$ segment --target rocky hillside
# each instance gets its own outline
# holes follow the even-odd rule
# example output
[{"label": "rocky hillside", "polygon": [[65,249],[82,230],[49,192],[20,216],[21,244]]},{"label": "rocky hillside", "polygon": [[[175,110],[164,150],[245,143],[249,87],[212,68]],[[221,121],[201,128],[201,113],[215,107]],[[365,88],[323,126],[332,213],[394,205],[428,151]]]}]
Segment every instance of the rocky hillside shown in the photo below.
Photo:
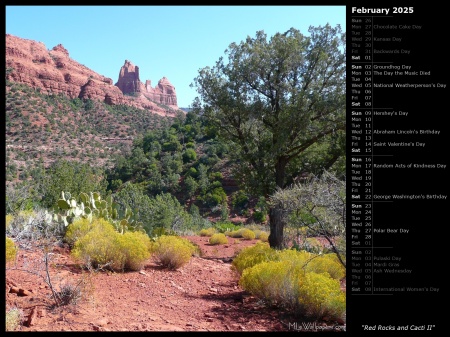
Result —
[{"label": "rocky hillside", "polygon": [[7,181],[27,178],[25,171],[40,163],[46,167],[56,160],[61,158],[86,162],[96,166],[107,166],[115,154],[122,153],[130,148],[133,139],[149,130],[160,127],[171,120],[179,113],[186,113],[177,107],[176,89],[165,76],[153,88],[149,79],[143,84],[139,77],[139,68],[126,59],[123,66],[118,66],[118,80],[115,85],[112,80],[101,75],[70,58],[68,51],[60,44],[48,50],[43,43],[25,39],[6,34],[6,72],[5,103],[6,161]]},{"label": "rocky hillside", "polygon": [[21,83],[38,90],[45,94],[63,94],[72,99],[76,98],[96,100],[111,105],[125,105],[146,110],[152,113],[166,116],[170,115],[174,116],[178,110],[176,93],[175,88],[167,78],[163,77],[158,83],[156,87],[152,87],[149,79],[143,84],[139,77],[139,68],[127,60],[120,69],[118,81],[114,85],[112,79],[101,75],[70,58],[68,51],[60,44],[48,50],[43,43],[6,34],[6,66],[7,72],[6,79],[12,82]]}]

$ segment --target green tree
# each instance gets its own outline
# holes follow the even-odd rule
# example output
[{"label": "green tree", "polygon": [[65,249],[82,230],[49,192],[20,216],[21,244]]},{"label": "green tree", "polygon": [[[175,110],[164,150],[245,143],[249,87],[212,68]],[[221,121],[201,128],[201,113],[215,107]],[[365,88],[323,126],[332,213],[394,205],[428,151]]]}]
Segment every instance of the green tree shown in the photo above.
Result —
[{"label": "green tree", "polygon": [[93,167],[87,163],[83,163],[62,159],[57,161],[50,167],[39,177],[39,181],[34,182],[39,190],[38,193],[42,195],[42,199],[41,203],[43,207],[50,208],[54,206],[61,195],[62,190],[69,192],[73,195],[79,195],[79,193],[87,191],[94,191],[106,196],[107,181],[105,179],[105,174],[103,168]]},{"label": "green tree", "polygon": [[147,153],[151,152],[155,155],[160,153],[161,151],[161,146],[159,142],[161,136],[160,135],[160,130],[149,130],[143,137],[142,144],[144,152]]},{"label": "green tree", "polygon": [[26,183],[19,183],[11,184],[13,183],[6,184],[5,189],[5,213],[15,215],[24,210],[33,210],[33,202],[35,197],[34,192],[33,186],[31,186],[25,182]]},{"label": "green tree", "polygon": [[162,193],[151,199],[150,211],[152,218],[152,222],[154,226],[177,232],[181,232],[186,229],[190,226],[192,222],[192,218],[190,214],[185,211],[183,207],[176,198],[172,195],[168,193]]},{"label": "green tree", "polygon": [[[253,194],[268,197],[278,188],[283,188],[304,170],[298,166],[300,157],[308,155],[322,162],[317,168],[331,167],[336,160],[345,154],[345,144],[342,140],[345,134],[345,34],[338,25],[334,28],[328,25],[309,28],[309,37],[292,28],[282,34],[278,32],[268,40],[264,31],[258,31],[255,38],[248,37],[239,44],[231,43],[225,52],[228,56],[228,63],[222,56],[213,68],[207,67],[201,69],[193,84],[201,97],[196,99],[193,105],[196,112],[204,116],[212,126],[218,128],[220,136],[230,142],[230,153],[236,160],[236,176],[242,185]],[[281,210],[271,206],[269,210],[270,224],[269,244],[275,248],[283,248],[283,235],[284,223]],[[325,147],[319,151],[310,151],[320,143]]]},{"label": "green tree", "polygon": [[146,177],[148,173],[149,166],[151,165],[151,161],[148,159],[143,150],[141,146],[135,146],[132,151],[132,153],[130,157],[130,165],[132,168],[133,172],[133,176],[138,182],[145,180]]},{"label": "green tree", "polygon": [[186,163],[192,162],[196,160],[197,159],[197,155],[194,149],[190,148],[187,148],[183,153],[183,161]]},{"label": "green tree", "polygon": [[197,191],[199,186],[196,180],[190,176],[186,176],[185,181],[186,191],[189,198],[190,201]]},{"label": "green tree", "polygon": [[121,185],[118,190],[114,195],[114,200],[119,206],[123,213],[126,209],[130,209],[135,215],[138,220],[143,223],[144,230],[149,234],[151,233],[154,227],[153,218],[153,214],[151,209],[152,205],[152,201],[145,193],[145,188],[138,184],[133,184],[128,182]]},{"label": "green tree", "polygon": [[210,183],[208,176],[208,168],[207,166],[203,164],[199,164],[198,168],[197,169],[197,176],[198,186],[202,194],[206,193]]}]

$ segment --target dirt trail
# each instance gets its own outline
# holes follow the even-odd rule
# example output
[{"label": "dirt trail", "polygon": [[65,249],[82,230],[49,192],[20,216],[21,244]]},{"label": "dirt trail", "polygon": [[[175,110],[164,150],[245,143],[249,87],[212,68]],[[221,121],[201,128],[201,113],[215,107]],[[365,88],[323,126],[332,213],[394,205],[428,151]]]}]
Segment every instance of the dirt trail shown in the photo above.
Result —
[{"label": "dirt trail", "polygon": [[[244,292],[238,285],[238,280],[231,270],[231,258],[243,247],[255,244],[258,240],[238,240],[235,244],[231,238],[228,245],[210,246],[205,237],[189,237],[193,242],[197,243],[203,252],[202,257],[192,257],[189,263],[175,271],[168,271],[149,260],[142,271],[121,273],[100,272],[93,275],[83,272],[73,263],[67,249],[55,249],[49,274],[57,285],[69,282],[73,284],[80,279],[88,280],[84,298],[75,305],[68,305],[52,309],[51,291],[42,278],[32,274],[11,270],[6,271],[6,309],[14,306],[23,310],[24,322],[19,331],[289,331],[289,323],[294,323],[293,319],[289,318],[278,309],[265,307],[260,301]],[[20,266],[40,258],[38,252],[30,251],[20,251],[16,266]],[[26,297],[11,291],[11,288],[24,290]]]}]

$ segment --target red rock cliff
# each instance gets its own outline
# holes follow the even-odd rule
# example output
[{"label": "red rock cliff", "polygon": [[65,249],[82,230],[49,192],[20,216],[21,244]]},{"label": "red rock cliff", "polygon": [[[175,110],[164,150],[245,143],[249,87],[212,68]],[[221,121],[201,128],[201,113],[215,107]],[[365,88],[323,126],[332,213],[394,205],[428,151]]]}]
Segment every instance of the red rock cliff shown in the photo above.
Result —
[{"label": "red rock cliff", "polygon": [[122,82],[132,86],[125,90],[138,89],[133,91],[143,93],[145,97],[140,96],[136,97],[123,95],[132,91],[122,91],[123,87],[114,85],[112,79],[99,74],[70,58],[68,51],[60,44],[48,50],[43,43],[6,34],[6,69],[12,70],[7,72],[6,79],[12,81],[22,83],[48,94],[64,94],[71,98],[91,99],[105,102],[112,105],[123,104],[149,110],[153,113],[164,115],[174,115],[173,111],[165,109],[157,104],[163,103],[178,111],[175,89],[170,83],[154,89],[154,92],[148,92],[146,86],[139,81],[138,67],[134,67],[134,76],[131,70],[127,73],[123,73]]}]

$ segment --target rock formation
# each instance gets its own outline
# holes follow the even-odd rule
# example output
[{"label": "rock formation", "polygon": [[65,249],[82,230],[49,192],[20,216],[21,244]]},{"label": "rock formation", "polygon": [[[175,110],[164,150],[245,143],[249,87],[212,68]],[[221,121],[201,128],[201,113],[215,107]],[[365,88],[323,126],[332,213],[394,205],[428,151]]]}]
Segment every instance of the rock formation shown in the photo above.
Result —
[{"label": "rock formation", "polygon": [[[49,51],[43,43],[6,34],[6,80],[22,83],[39,90],[43,93],[50,94],[64,94],[71,98],[76,98],[98,100],[112,105],[123,104],[149,110],[160,115],[175,115],[175,111],[178,110],[175,89],[166,78],[160,80],[157,87],[153,88],[140,82],[139,77],[139,69],[127,61],[121,69],[118,82],[115,86],[112,79],[99,74],[70,58],[67,50],[60,43]],[[124,95],[132,92],[143,94],[141,95]],[[165,104],[173,110],[162,107],[161,104]]]},{"label": "rock formation", "polygon": [[177,100],[175,88],[166,77],[160,79],[156,87],[152,88],[150,80],[146,80],[144,85],[141,81],[139,75],[139,68],[126,59],[124,64],[120,69],[118,81],[115,85],[125,94],[141,94],[149,99],[158,103],[177,108]]},{"label": "rock formation", "polygon": [[134,65],[130,61],[126,60],[124,64],[120,69],[118,81],[115,85],[125,94],[129,94],[140,93],[145,91],[144,85],[140,82],[139,73],[139,67]]}]

